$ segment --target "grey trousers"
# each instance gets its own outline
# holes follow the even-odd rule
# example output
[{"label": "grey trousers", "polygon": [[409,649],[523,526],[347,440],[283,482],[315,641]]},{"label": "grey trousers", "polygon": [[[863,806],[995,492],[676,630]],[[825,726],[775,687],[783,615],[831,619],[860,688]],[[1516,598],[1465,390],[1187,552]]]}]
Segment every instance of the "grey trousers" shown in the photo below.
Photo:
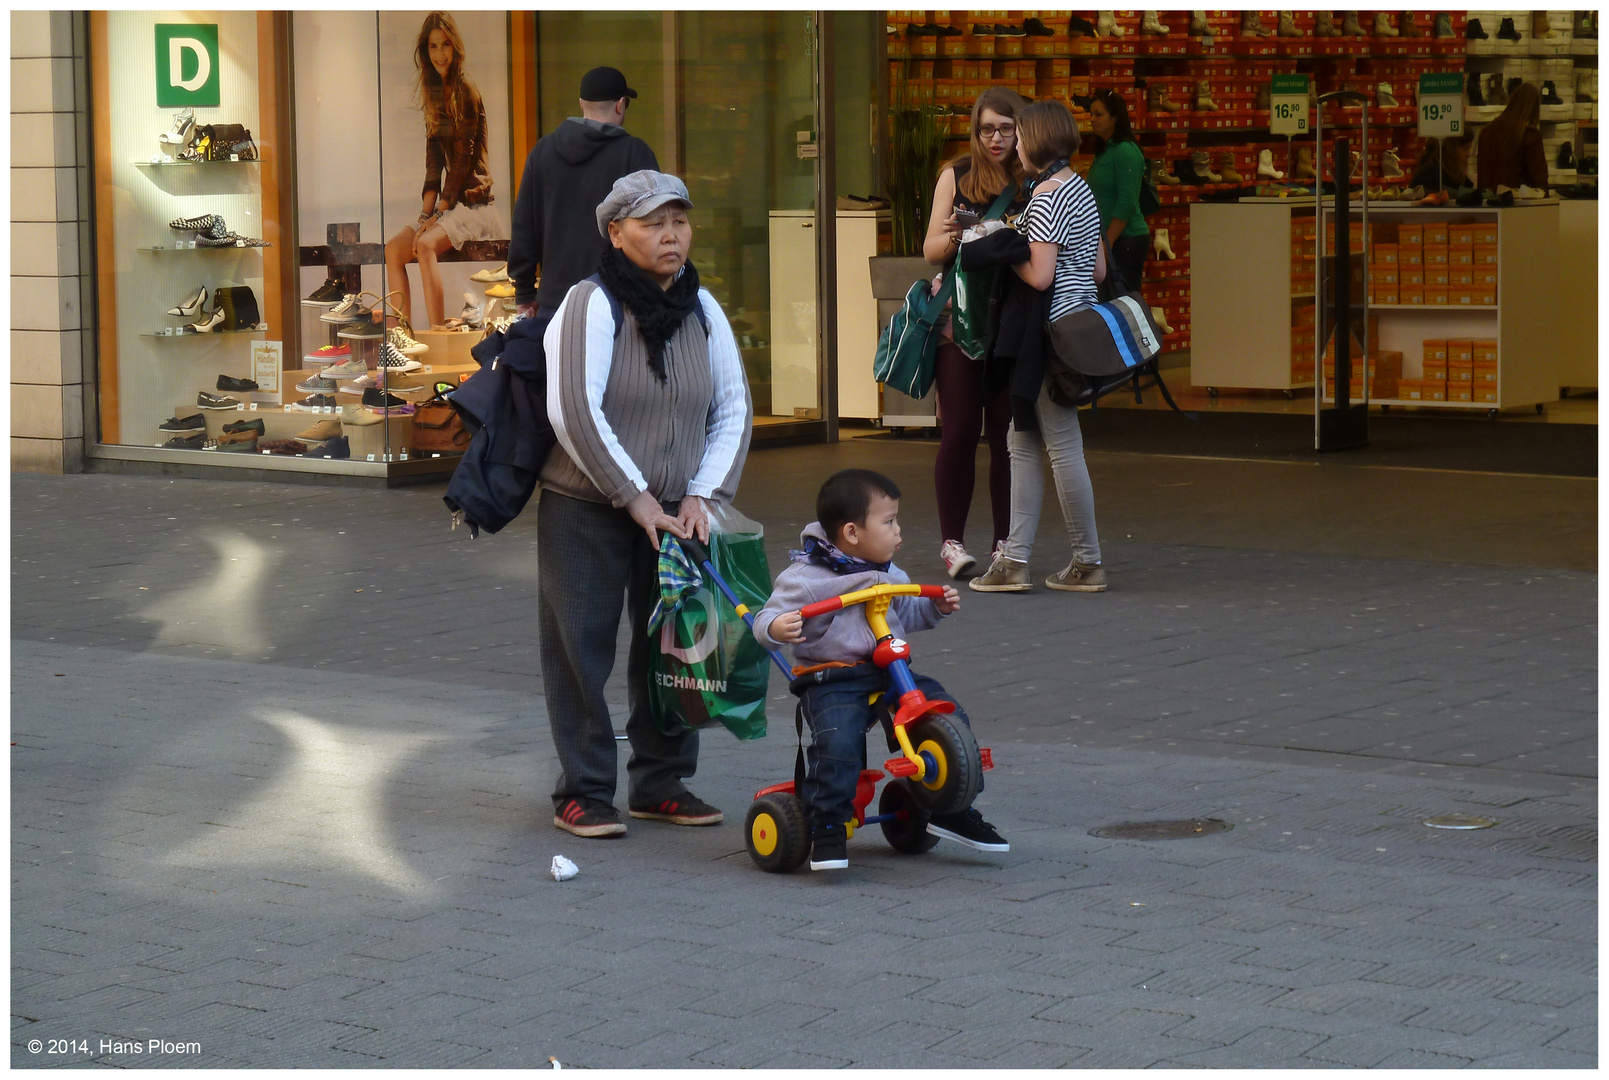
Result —
[{"label": "grey trousers", "polygon": [[1084,455],[1077,410],[1056,405],[1043,389],[1035,405],[1039,431],[1019,431],[1014,423],[1009,434],[1011,465],[1011,526],[1004,550],[1005,558],[1028,563],[1044,500],[1043,457],[1048,455],[1075,562],[1088,568],[1102,563],[1095,518],[1093,490]]},{"label": "grey trousers", "polygon": [[623,601],[629,602],[630,642],[627,671],[629,713],[625,728],[632,752],[628,762],[629,806],[656,803],[685,792],[683,781],[697,770],[698,732],[667,736],[657,731],[650,714],[648,686],[649,643],[645,626],[657,598],[657,553],[627,511],[542,490],[538,506],[539,608],[540,654],[548,715],[561,770],[552,795],[555,809],[572,796],[614,802],[618,754],[604,688],[614,666]]}]

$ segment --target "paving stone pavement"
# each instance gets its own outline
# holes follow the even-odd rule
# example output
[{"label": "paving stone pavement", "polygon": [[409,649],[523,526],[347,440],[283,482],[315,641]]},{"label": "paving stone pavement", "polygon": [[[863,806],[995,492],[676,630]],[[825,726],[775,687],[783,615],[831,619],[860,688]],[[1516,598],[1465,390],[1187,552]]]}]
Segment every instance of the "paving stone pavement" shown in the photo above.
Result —
[{"label": "paving stone pavement", "polygon": [[[849,872],[764,876],[744,855],[739,815],[752,792],[792,769],[787,701],[775,702],[772,737],[751,744],[708,733],[693,788],[729,814],[711,830],[633,822],[624,841],[580,841],[550,827],[553,762],[533,654],[534,518],[474,543],[443,528],[438,488],[389,492],[85,475],[12,478],[12,1065],[439,1066],[739,1067],[1594,1067],[1596,1063],[1596,574],[1557,566],[1506,566],[1121,538],[1108,541],[1109,594],[965,598],[961,616],[913,642],[918,661],[963,699],[999,762],[979,805],[1013,842],[1009,855],[984,855],[945,843],[920,858],[895,855],[873,831],[852,841]],[[806,473],[837,457],[802,450],[744,505],[765,523],[774,566],[785,553]],[[1216,816],[1235,828],[1196,840],[1151,844],[1090,836],[1103,823]],[[911,551],[937,546],[930,513],[912,489],[905,524]],[[1499,825],[1476,833],[1429,830],[1420,819],[1439,812],[1490,815]],[[101,1052],[101,1040],[200,1042],[198,1054]],[[547,864],[561,852],[581,865],[580,877],[554,883]],[[1114,538],[1145,514],[1120,506],[1102,525]]]}]

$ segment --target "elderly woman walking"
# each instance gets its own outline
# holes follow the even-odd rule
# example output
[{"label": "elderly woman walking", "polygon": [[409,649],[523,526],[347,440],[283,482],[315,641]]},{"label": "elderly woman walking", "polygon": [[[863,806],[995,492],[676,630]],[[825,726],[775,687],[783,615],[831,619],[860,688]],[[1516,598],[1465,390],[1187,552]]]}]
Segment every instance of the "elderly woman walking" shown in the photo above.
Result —
[{"label": "elderly woman walking", "polygon": [[614,666],[622,601],[629,607],[628,699],[629,815],[683,825],[715,825],[723,814],[690,793],[682,782],[697,770],[698,732],[663,735],[649,716],[647,622],[658,592],[656,574],[659,531],[708,540],[708,506],[732,500],[747,455],[753,415],[744,369],[729,323],[689,261],[691,200],[680,178],[646,169],[621,178],[597,210],[598,229],[609,241],[597,275],[571,287],[545,333],[548,413],[559,440],[540,473],[542,490],[538,507],[539,619],[544,690],[561,772],[552,794],[556,826],[583,837],[619,836],[627,831],[614,804],[618,755],[603,687]]}]

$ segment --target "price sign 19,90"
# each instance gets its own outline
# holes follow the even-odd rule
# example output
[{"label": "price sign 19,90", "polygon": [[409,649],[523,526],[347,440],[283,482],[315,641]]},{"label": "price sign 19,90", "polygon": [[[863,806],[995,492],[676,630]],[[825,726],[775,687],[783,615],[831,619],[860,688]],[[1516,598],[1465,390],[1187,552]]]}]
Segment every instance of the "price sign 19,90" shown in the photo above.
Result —
[{"label": "price sign 19,90", "polygon": [[1297,136],[1309,134],[1310,104],[1308,94],[1308,76],[1301,74],[1277,74],[1272,77],[1270,92],[1270,133],[1277,135]]},{"label": "price sign 19,90", "polygon": [[1457,73],[1447,74],[1425,74],[1420,76],[1417,97],[1418,133],[1421,137],[1440,138],[1459,136],[1463,130],[1463,77]]}]

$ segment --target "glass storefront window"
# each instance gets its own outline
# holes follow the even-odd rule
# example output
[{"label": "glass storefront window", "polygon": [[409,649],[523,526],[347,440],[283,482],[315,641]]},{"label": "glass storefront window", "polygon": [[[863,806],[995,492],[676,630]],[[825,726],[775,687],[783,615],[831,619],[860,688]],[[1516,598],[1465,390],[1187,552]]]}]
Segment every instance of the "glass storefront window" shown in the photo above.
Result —
[{"label": "glass storefront window", "polygon": [[263,158],[275,149],[271,135],[281,103],[274,99],[272,78],[262,78],[269,23],[253,10],[171,13],[111,11],[92,13],[91,38],[99,299],[98,414],[100,442],[133,446],[228,450],[244,448],[253,440],[227,437],[226,426],[254,416],[249,407],[274,402],[276,369],[261,346],[282,333],[277,265],[280,218],[277,191]]}]

